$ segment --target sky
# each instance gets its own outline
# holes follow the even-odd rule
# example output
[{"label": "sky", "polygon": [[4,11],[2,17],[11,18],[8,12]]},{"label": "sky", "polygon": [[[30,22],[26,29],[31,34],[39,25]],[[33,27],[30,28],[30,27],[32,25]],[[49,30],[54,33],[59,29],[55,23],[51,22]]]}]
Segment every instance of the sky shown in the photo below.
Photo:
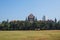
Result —
[{"label": "sky", "polygon": [[46,19],[50,19],[54,20],[56,18],[58,20],[60,20],[60,0],[0,0],[0,21],[6,20],[9,19],[10,21],[13,20],[25,20],[28,15],[32,13],[33,15],[37,17],[38,20],[41,20],[43,16],[46,16]]}]

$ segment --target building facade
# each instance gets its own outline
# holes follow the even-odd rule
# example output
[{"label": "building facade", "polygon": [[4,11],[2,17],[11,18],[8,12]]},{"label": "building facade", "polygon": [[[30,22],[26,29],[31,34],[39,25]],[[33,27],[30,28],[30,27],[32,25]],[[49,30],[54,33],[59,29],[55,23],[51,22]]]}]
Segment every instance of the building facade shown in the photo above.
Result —
[{"label": "building facade", "polygon": [[37,21],[37,17],[36,19],[35,16],[32,14],[31,14],[27,17],[27,21],[31,23],[34,23],[32,22]]}]

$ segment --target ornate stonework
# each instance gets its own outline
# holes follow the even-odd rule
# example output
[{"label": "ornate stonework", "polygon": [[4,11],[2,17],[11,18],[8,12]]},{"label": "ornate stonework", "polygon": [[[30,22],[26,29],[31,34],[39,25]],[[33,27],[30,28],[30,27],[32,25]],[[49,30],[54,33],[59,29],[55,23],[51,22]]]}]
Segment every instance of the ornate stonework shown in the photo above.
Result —
[{"label": "ornate stonework", "polygon": [[31,14],[27,17],[27,21],[30,21],[28,22],[33,23],[36,19],[34,15],[32,14]]}]

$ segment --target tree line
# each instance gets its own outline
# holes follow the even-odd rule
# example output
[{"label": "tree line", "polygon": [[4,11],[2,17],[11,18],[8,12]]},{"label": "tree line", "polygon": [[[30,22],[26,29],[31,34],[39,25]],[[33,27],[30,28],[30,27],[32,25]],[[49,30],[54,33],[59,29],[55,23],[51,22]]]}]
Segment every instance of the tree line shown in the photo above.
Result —
[{"label": "tree line", "polygon": [[2,21],[0,24],[0,30],[60,30],[60,21],[57,22],[56,18],[53,22],[53,20],[42,21],[44,20],[35,21],[32,23],[31,23],[28,21],[18,21],[20,20],[14,21],[10,21],[10,23],[7,19],[7,21]]}]

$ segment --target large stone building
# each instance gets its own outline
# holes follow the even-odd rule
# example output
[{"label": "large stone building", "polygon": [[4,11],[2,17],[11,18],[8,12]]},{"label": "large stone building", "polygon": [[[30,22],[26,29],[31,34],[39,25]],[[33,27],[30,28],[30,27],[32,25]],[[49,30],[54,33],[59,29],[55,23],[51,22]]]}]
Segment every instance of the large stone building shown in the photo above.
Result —
[{"label": "large stone building", "polygon": [[32,14],[31,14],[26,18],[28,22],[29,21],[30,23],[34,23],[32,22],[37,21],[37,18]]}]

